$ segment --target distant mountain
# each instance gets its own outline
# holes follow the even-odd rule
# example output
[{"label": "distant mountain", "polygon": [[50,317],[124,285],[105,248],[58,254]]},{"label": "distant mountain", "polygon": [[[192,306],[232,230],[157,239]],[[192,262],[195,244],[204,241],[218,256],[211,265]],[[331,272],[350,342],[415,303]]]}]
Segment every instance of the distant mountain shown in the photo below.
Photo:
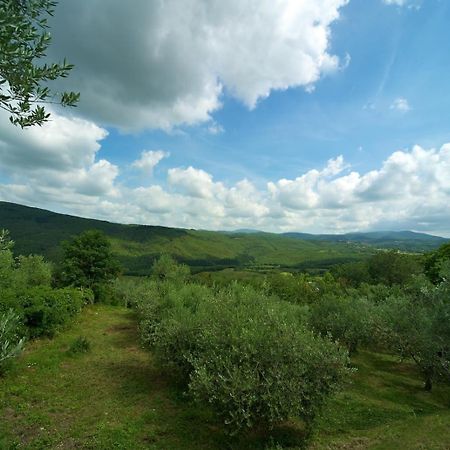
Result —
[{"label": "distant mountain", "polygon": [[299,233],[287,233],[283,235],[270,233],[241,231],[231,233],[182,229],[157,226],[125,225],[61,214],[7,202],[0,202],[0,229],[7,228],[16,242],[15,249],[16,254],[41,254],[56,262],[61,256],[60,242],[89,229],[99,229],[109,236],[114,250],[124,266],[126,273],[139,275],[148,274],[154,259],[162,253],[170,253],[178,260],[191,266],[193,271],[210,270],[218,270],[229,267],[246,267],[261,270],[276,268],[306,270],[320,270],[328,268],[335,264],[365,259],[375,252],[377,248],[400,248],[404,250],[421,251],[435,248],[446,240],[417,233],[393,235],[366,233],[357,233],[346,235],[311,235]]},{"label": "distant mountain", "polygon": [[312,234],[291,232],[287,233],[283,233],[284,236],[303,240],[319,240],[333,242],[339,242],[358,243],[386,249],[390,248],[399,250],[423,252],[432,250],[438,247],[449,240],[448,239],[423,233],[408,231],[375,231],[373,232],[360,232],[341,234],[320,234],[318,235]]},{"label": "distant mountain", "polygon": [[243,229],[239,229],[231,231],[228,231],[228,233],[239,234],[248,234],[263,233],[262,231],[254,229],[250,229],[244,228]]}]

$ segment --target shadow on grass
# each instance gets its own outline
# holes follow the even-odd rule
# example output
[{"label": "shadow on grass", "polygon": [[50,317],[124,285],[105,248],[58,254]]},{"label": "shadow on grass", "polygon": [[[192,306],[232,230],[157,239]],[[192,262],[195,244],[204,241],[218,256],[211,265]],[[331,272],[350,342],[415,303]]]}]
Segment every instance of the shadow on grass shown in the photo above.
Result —
[{"label": "shadow on grass", "polygon": [[[109,377],[116,390],[116,398],[124,408],[134,408],[138,413],[136,420],[142,424],[142,431],[141,441],[157,448],[198,449],[235,449],[250,450],[275,448],[275,443],[279,444],[284,448],[301,448],[304,438],[304,432],[298,424],[288,423],[279,426],[272,430],[256,429],[238,436],[229,436],[225,428],[218,420],[211,409],[206,405],[199,405],[192,401],[170,378],[157,368],[149,358],[148,364],[144,364],[139,360],[134,361],[129,360],[114,364],[108,363],[98,368]],[[146,432],[145,428],[152,429],[151,433]]]}]

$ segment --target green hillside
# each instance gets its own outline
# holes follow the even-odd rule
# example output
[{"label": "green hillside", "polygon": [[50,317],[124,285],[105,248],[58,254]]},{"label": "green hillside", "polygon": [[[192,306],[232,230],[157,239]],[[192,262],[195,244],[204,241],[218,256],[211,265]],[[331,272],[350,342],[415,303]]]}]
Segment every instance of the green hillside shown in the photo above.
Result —
[{"label": "green hillside", "polygon": [[[379,241],[374,238],[372,243],[365,234],[359,242],[356,237],[347,240],[336,237],[326,239],[322,236],[307,235],[302,239],[301,234],[283,235],[259,232],[250,233],[244,232],[232,233],[170,228],[157,226],[126,225],[66,215],[6,202],[0,202],[0,228],[7,228],[16,242],[16,252],[20,254],[41,253],[51,260],[57,261],[61,254],[60,242],[89,229],[99,229],[108,235],[127,273],[139,275],[147,273],[154,259],[163,252],[172,254],[176,259],[189,265],[194,271],[207,270],[217,270],[229,267],[249,267],[260,270],[275,268],[284,268],[303,270],[323,269],[339,263],[363,259],[374,253]],[[419,251],[437,247],[442,239],[420,234],[420,240],[415,239],[415,233],[408,232],[403,242],[403,250]],[[392,248],[396,248],[398,236],[392,239]],[[385,233],[382,238],[387,247],[388,239]],[[415,244],[408,247],[408,239]],[[417,246],[417,242],[426,244]]]},{"label": "green hillside", "polygon": [[373,246],[377,248],[390,249],[396,249],[404,251],[408,251],[421,252],[433,250],[447,241],[447,239],[437,236],[409,231],[378,231],[374,232],[337,234],[326,234],[316,235],[304,233],[296,233],[294,232],[282,234],[285,236],[305,240],[320,240],[334,242],[341,242],[358,243]]}]

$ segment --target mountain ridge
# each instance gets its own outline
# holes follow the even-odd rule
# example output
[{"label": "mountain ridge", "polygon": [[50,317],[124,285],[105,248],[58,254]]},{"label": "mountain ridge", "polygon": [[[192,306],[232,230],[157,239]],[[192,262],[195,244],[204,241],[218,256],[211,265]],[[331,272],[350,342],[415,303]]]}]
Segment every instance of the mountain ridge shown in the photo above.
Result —
[{"label": "mountain ridge", "polygon": [[249,233],[248,230],[236,233],[175,228],[150,225],[120,224],[102,220],[84,218],[8,202],[0,202],[0,228],[9,229],[12,237],[16,242],[16,254],[42,254],[51,260],[58,261],[61,257],[60,242],[89,229],[99,229],[109,236],[115,251],[129,274],[147,274],[154,259],[162,253],[170,253],[177,259],[190,265],[195,271],[206,270],[217,270],[228,267],[249,267],[261,270],[268,268],[287,268],[295,270],[326,269],[336,264],[364,259],[375,253],[377,248],[395,248],[399,250],[421,252],[432,250],[447,241],[443,238],[432,237],[416,239],[416,234],[407,234],[413,239],[401,239],[386,241],[385,236],[381,239],[352,240],[347,237],[343,240],[342,235],[311,235],[299,233],[289,233],[281,234],[261,232]]}]

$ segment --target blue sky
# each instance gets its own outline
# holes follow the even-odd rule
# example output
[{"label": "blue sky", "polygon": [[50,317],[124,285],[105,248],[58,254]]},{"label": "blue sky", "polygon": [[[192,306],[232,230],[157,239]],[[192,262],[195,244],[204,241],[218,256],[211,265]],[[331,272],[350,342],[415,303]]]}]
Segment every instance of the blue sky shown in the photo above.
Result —
[{"label": "blue sky", "polygon": [[[450,236],[450,165],[449,89],[450,45],[448,34],[450,3],[437,0],[333,0],[305,1],[301,7],[296,0],[208,2],[201,0],[164,0],[158,10],[143,0],[135,0],[133,11],[118,1],[61,0],[52,23],[53,41],[49,57],[55,59],[65,56],[76,65],[72,75],[59,86],[81,91],[81,104],[74,111],[54,110],[53,122],[45,129],[24,132],[3,128],[0,149],[0,199],[107,220],[212,229],[257,228],[272,231],[336,232],[379,229],[411,229]],[[30,154],[37,163],[29,168]]]}]

